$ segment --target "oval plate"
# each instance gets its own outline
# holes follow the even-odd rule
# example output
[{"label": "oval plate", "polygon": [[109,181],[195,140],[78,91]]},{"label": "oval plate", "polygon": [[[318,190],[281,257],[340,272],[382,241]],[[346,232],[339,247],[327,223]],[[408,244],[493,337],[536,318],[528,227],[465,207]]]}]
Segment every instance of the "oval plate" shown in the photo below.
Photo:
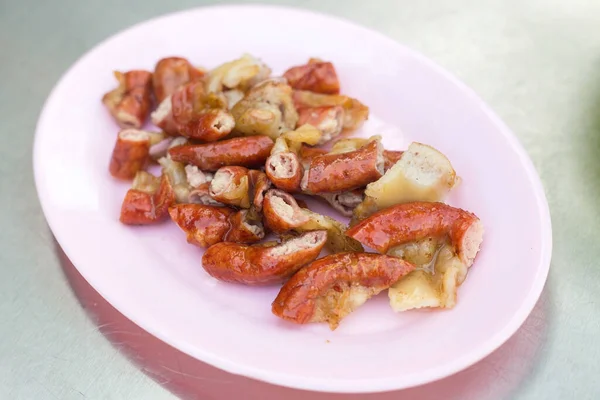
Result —
[{"label": "oval plate", "polygon": [[[551,253],[551,223],[543,189],[533,165],[513,134],[469,88],[423,57],[380,34],[336,18],[294,9],[262,6],[225,6],[184,11],[139,24],[104,41],[77,61],[54,88],[38,122],[33,160],[37,189],[48,223],[67,255],[93,287],[127,317],[157,337],[192,356],[230,372],[294,388],[338,392],[372,392],[405,388],[446,377],[480,360],[506,341],[521,325],[537,301],[548,273]],[[452,310],[393,313],[385,293],[366,303],[331,333],[325,324],[295,326],[271,315],[270,305],[279,287],[255,288],[221,283],[208,276],[201,267],[202,250],[187,244],[183,234],[172,222],[150,227],[127,227],[118,222],[120,204],[129,184],[115,181],[108,173],[108,163],[118,128],[100,102],[101,96],[116,85],[111,70],[152,69],[159,58],[175,55],[187,56],[193,63],[210,68],[248,52],[262,59],[278,74],[315,56],[335,63],[344,92],[369,105],[372,116],[357,135],[382,134],[386,149],[403,149],[413,140],[433,145],[448,156],[463,181],[448,202],[477,213],[486,227],[485,243],[465,283],[460,287],[458,305]],[[318,206],[316,211],[334,213]]]}]

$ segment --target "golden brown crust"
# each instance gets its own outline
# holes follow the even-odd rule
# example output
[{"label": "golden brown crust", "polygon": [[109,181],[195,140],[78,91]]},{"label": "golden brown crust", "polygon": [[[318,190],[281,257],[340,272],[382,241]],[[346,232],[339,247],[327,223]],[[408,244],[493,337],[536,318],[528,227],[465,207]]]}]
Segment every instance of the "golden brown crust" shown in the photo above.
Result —
[{"label": "golden brown crust", "polygon": [[326,241],[326,234],[323,230],[305,233],[305,234],[273,247],[257,246],[250,246],[227,242],[219,243],[212,246],[204,253],[202,260],[203,268],[212,276],[223,281],[241,283],[249,285],[259,285],[280,282],[295,272],[304,265],[312,261],[318,256]]},{"label": "golden brown crust", "polygon": [[332,63],[319,61],[311,59],[308,64],[293,67],[287,70],[283,75],[294,89],[307,90],[314,92],[328,94],[338,94],[340,90],[340,86],[336,71]]},{"label": "golden brown crust", "polygon": [[171,183],[166,175],[162,175],[160,179],[160,184],[158,188],[155,192],[151,193],[137,189],[129,189],[122,204],[120,219],[122,223],[130,225],[143,225],[155,223],[165,219],[168,214],[168,209],[175,201],[175,195]]},{"label": "golden brown crust", "polygon": [[173,94],[178,88],[187,83],[202,78],[205,73],[192,66],[188,59],[177,57],[169,57],[159,60],[155,67],[153,78],[153,85],[155,97],[159,103],[167,97]]},{"label": "golden brown crust", "polygon": [[223,241],[224,236],[231,228],[230,218],[235,211],[227,207],[220,207],[197,204],[175,204],[169,208],[169,213],[171,218],[186,234],[188,243],[201,247],[208,247],[212,245]]},{"label": "golden brown crust", "polygon": [[224,166],[242,166],[250,168],[263,166],[273,146],[273,140],[265,136],[254,136],[250,137],[242,137],[224,140],[218,142],[195,145],[188,145],[178,146],[170,149],[169,153],[175,161],[196,165],[203,171],[215,171]]},{"label": "golden brown crust", "polygon": [[[227,207],[210,206],[199,204],[175,204],[168,209],[172,220],[186,233],[188,243],[201,247],[208,247],[220,242],[227,241],[239,243],[253,243],[261,240],[264,236],[264,231],[259,223],[252,221],[248,214],[248,210],[241,210],[237,212]],[[257,227],[256,231],[247,227],[249,223]]]},{"label": "golden brown crust", "polygon": [[348,230],[346,234],[367,246],[384,253],[396,246],[430,237],[440,237],[449,236],[452,244],[460,253],[464,236],[472,224],[480,221],[475,214],[442,203],[428,202],[413,202],[393,206],[378,212],[363,220]]},{"label": "golden brown crust", "polygon": [[134,70],[124,73],[115,71],[115,76],[119,82],[118,87],[103,96],[102,101],[109,110],[111,114],[122,128],[141,128],[149,114],[151,109],[152,75],[150,72],[142,70]]},{"label": "golden brown crust", "polygon": [[380,291],[388,288],[402,277],[414,269],[414,265],[395,257],[370,253],[339,253],[319,259],[297,272],[282,288],[272,304],[272,312],[279,317],[295,323],[301,324],[323,320],[329,322],[333,330],[337,325],[338,321],[353,309],[342,310],[345,304],[335,304],[329,309],[318,309],[319,299],[327,295],[331,289],[339,293],[349,290],[353,287],[360,286],[369,290],[370,294],[375,294]]},{"label": "golden brown crust", "polygon": [[348,191],[363,187],[369,183],[378,179],[382,176],[381,155],[381,144],[377,141],[372,141],[361,149],[351,152],[336,154],[329,154],[318,156],[313,158],[307,171],[308,177],[306,185],[303,189],[310,193],[327,193]]}]

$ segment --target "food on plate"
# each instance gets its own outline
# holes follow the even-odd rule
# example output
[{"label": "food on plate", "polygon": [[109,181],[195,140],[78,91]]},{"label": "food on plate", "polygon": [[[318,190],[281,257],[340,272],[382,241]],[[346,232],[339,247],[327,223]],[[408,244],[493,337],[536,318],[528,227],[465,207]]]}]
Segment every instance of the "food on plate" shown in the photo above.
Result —
[{"label": "food on plate", "polygon": [[302,164],[305,168],[305,169],[309,168],[312,159],[318,156],[323,155],[328,153],[327,149],[302,145],[298,151],[298,155]]},{"label": "food on plate", "polygon": [[347,234],[375,250],[402,258],[418,265],[419,269],[393,286],[389,293],[392,306],[396,311],[425,307],[439,307],[452,308],[456,302],[456,290],[466,278],[467,271],[473,263],[483,239],[483,226],[480,220],[472,213],[440,203],[416,202],[401,204],[378,212],[348,230]]},{"label": "food on plate", "polygon": [[173,116],[172,107],[173,109],[172,98],[173,95],[169,95],[159,103],[158,107],[150,114],[150,119],[152,123],[162,130],[165,134],[175,136],[179,134],[179,128]]},{"label": "food on plate", "polygon": [[241,90],[237,89],[232,89],[234,90],[228,90],[223,92],[223,96],[224,96],[227,102],[227,106],[230,111],[245,95],[245,92]]},{"label": "food on plate", "polygon": [[214,177],[213,173],[200,170],[197,166],[188,164],[184,168],[186,174],[186,178],[188,183],[191,187],[196,188],[206,183],[209,183]]},{"label": "food on plate", "polygon": [[208,75],[207,90],[214,93],[225,92],[232,90],[238,90],[244,92],[270,76],[271,70],[268,66],[258,59],[248,54],[244,54],[241,58],[225,63],[210,71]]},{"label": "food on plate", "polygon": [[152,87],[152,73],[142,70],[133,70],[123,73],[115,70],[114,75],[118,82],[118,87],[103,96],[102,101],[118,124],[121,128],[141,128],[150,112],[152,100],[151,101]]},{"label": "food on plate", "polygon": [[400,160],[401,156],[402,158],[403,151],[388,150],[384,150],[384,170],[387,171]]},{"label": "food on plate", "polygon": [[377,140],[381,140],[381,136],[377,135],[369,138],[347,138],[341,139],[336,141],[332,144],[331,149],[327,154],[339,154],[356,151],[363,147],[371,141]]},{"label": "food on plate", "polygon": [[225,205],[212,198],[210,194],[210,182],[207,182],[191,189],[188,196],[188,203],[200,204],[214,206],[223,206]]},{"label": "food on plate", "polygon": [[[348,132],[360,128],[369,115],[369,108],[355,98],[340,93],[340,83],[333,63],[311,58],[307,64],[289,68],[282,76],[271,76],[271,69],[261,60],[246,53],[240,58],[220,65],[208,72],[193,66],[185,57],[164,57],[155,66],[154,73],[138,70],[115,74],[120,85],[102,99],[123,130],[118,133],[108,169],[116,178],[134,180],[122,203],[120,221],[128,225],[154,224],[170,217],[186,235],[187,242],[206,249],[201,262],[206,272],[220,281],[252,285],[284,283],[272,306],[272,313],[294,323],[327,322],[332,330],[351,312],[382,290],[387,290],[391,306],[396,312],[425,307],[452,308],[457,302],[457,293],[478,253],[483,237],[482,223],[473,213],[441,203],[459,180],[448,158],[433,147],[413,141],[407,149],[384,149],[381,136],[347,137]],[[321,200],[345,217],[352,217],[350,228],[339,220],[310,210],[304,200],[308,195]],[[161,132],[141,129],[148,115]],[[160,178],[145,171],[156,161],[162,168]],[[275,234],[277,241],[264,241],[267,233]],[[151,91],[159,104],[152,111]],[[317,259],[323,249],[333,254]]]},{"label": "food on plate", "polygon": [[167,156],[159,159],[158,162],[162,167],[162,173],[168,177],[175,194],[176,202],[181,203],[188,202],[189,196],[192,186],[189,184],[188,177],[184,164],[174,161]]},{"label": "food on plate", "polygon": [[169,154],[173,160],[187,164],[197,165],[202,171],[215,171],[224,166],[243,166],[248,168],[259,167],[263,166],[270,153],[273,144],[273,140],[265,136],[253,136],[251,137],[241,137],[223,140],[214,143],[198,144],[193,144],[174,147],[169,150]]},{"label": "food on plate", "polygon": [[[455,306],[457,297],[457,290],[466,278],[469,267],[457,257],[451,245],[442,241],[437,241],[433,238],[429,238],[392,249],[388,254],[396,256],[409,261],[414,257],[414,253],[422,253],[425,257],[421,256],[420,263],[416,263],[418,270],[414,271],[396,283],[389,289],[388,294],[392,309],[397,312],[427,307],[446,308],[451,308]],[[431,242],[424,247],[423,242]]]},{"label": "food on plate", "polygon": [[198,80],[182,85],[172,94],[166,97],[151,115],[151,122],[170,135],[181,135],[193,139],[204,141],[215,141],[228,135],[234,127],[235,122],[227,107],[227,99],[224,94],[207,93],[203,81]]},{"label": "food on plate", "polygon": [[334,67],[331,62],[325,62],[311,57],[307,64],[299,66],[295,66],[287,70],[283,75],[294,89],[306,90],[318,93],[331,94],[338,94],[340,90],[340,84]]},{"label": "food on plate", "polygon": [[256,211],[262,211],[263,203],[265,195],[272,185],[266,174],[264,172],[256,170],[249,170],[250,186],[250,197],[252,204]]},{"label": "food on plate", "polygon": [[348,230],[346,234],[367,246],[381,253],[385,253],[392,248],[406,243],[430,237],[443,237],[448,236],[459,257],[467,266],[471,265],[478,251],[483,229],[479,218],[470,212],[441,203],[427,202],[415,202],[401,204],[382,210],[363,220]]},{"label": "food on plate", "polygon": [[297,154],[298,154],[302,146],[305,144],[312,146],[318,145],[322,143],[323,131],[313,125],[307,124],[302,124],[294,130],[286,132],[279,138],[283,138],[289,150]]},{"label": "food on plate", "polygon": [[323,107],[315,107],[301,108],[299,111],[298,125],[302,125],[306,124],[314,126],[322,132],[322,136],[316,144],[323,144],[340,135],[344,126],[344,109],[340,106],[327,106]]},{"label": "food on plate", "polygon": [[369,108],[356,99],[343,95],[333,95],[321,94],[304,90],[294,90],[293,95],[293,101],[297,109],[331,106],[340,106],[344,109],[343,128],[351,130],[357,129],[368,119],[369,113]]},{"label": "food on plate", "polygon": [[168,209],[175,201],[175,195],[168,176],[164,174],[159,178],[152,175],[144,171],[140,171],[136,175],[133,181],[132,188],[127,191],[121,207],[120,221],[125,224],[130,225],[143,225],[156,223],[166,218],[168,213]]},{"label": "food on plate", "polygon": [[277,316],[286,320],[299,324],[314,322],[327,322],[332,330],[336,329],[342,319],[364,303],[371,297],[388,288],[414,269],[414,265],[395,257],[370,253],[354,253],[350,252],[331,255],[315,261],[295,274],[284,284],[272,305],[272,312]]},{"label": "food on plate", "polygon": [[234,128],[238,131],[246,135],[265,135],[273,139],[275,139],[283,133],[294,129],[298,120],[298,114],[294,106],[292,99],[292,89],[287,83],[275,80],[266,80],[252,87],[240,101],[235,104],[231,111],[236,123]]},{"label": "food on plate", "polygon": [[227,242],[219,243],[209,247],[202,257],[203,268],[212,276],[221,281],[243,283],[247,285],[258,285],[282,282],[286,278],[290,276],[303,266],[316,259],[325,244],[327,233],[323,231],[311,231],[274,246],[249,245]]},{"label": "food on plate", "polygon": [[304,209],[306,214],[310,220],[294,229],[298,232],[302,232],[320,229],[325,229],[328,233],[327,249],[335,253],[350,251],[354,251],[359,252],[364,250],[361,244],[356,240],[346,235],[347,226],[333,218],[326,215],[322,215],[307,209]]},{"label": "food on plate", "polygon": [[171,218],[186,234],[188,243],[201,247],[208,247],[224,241],[239,243],[254,243],[260,241],[264,236],[264,230],[260,220],[248,210],[236,211],[228,207],[222,207],[197,204],[175,204],[168,209]]},{"label": "food on plate", "polygon": [[167,152],[170,148],[185,144],[188,142],[187,138],[182,137],[178,137],[166,136],[163,131],[161,134],[162,140],[158,140],[151,144],[150,150],[149,152],[152,159],[157,161],[160,158],[169,156]]},{"label": "food on plate", "polygon": [[115,177],[121,179],[133,179],[138,172],[143,170],[147,165],[150,159],[150,150],[151,146],[161,141],[164,137],[161,133],[145,131],[130,128],[122,130],[118,133],[117,138],[111,157],[109,168],[110,173]]},{"label": "food on plate", "polygon": [[379,140],[373,140],[361,148],[355,151],[336,154],[328,154],[317,156],[312,159],[302,184],[303,191],[316,194],[348,191],[363,187],[368,184],[380,178],[383,174],[383,149]]},{"label": "food on plate", "polygon": [[178,57],[168,57],[159,60],[155,67],[152,78],[154,94],[156,99],[159,103],[172,94],[180,87],[188,82],[200,79],[204,76],[204,72],[191,64],[187,59]]},{"label": "food on plate", "polygon": [[206,92],[203,81],[192,81],[182,86],[160,104],[159,108],[152,115],[152,119],[155,124],[170,134],[178,134],[188,138],[209,142],[218,140],[228,135],[235,125],[235,121],[227,108],[227,101],[225,96]]},{"label": "food on plate", "polygon": [[364,251],[359,242],[349,237],[345,234],[346,230],[346,226],[340,222],[330,217],[319,214],[305,208],[301,208],[293,196],[281,190],[273,189],[266,194],[263,204],[263,208],[264,222],[266,227],[277,233],[281,233],[291,230],[298,232],[306,232],[316,230],[323,230],[327,231],[327,247],[333,252],[356,251]]},{"label": "food on plate", "polygon": [[323,197],[333,208],[337,210],[343,215],[350,218],[353,214],[353,210],[363,201],[364,197],[364,189],[354,189],[354,190],[342,192],[334,193],[323,193],[318,196]]},{"label": "food on plate", "polygon": [[271,155],[267,159],[265,165],[265,172],[272,183],[278,188],[286,191],[292,193],[300,191],[301,181],[304,173],[304,169],[297,155],[290,150],[286,138],[280,137],[276,139],[275,144],[271,150]]},{"label": "food on plate", "polygon": [[247,168],[238,166],[223,167],[216,171],[214,177],[210,183],[210,194],[212,198],[224,204],[236,207],[249,208],[251,204],[250,193],[250,184],[249,171]]},{"label": "food on plate", "polygon": [[281,190],[271,189],[266,194],[263,203],[263,213],[265,226],[272,231],[276,233],[281,233],[289,231],[299,227],[308,222],[310,218],[303,208],[299,206],[295,198],[291,195]]},{"label": "food on plate", "polygon": [[266,174],[276,187],[291,193],[294,193],[300,191],[302,178],[304,173],[304,169],[297,155],[290,151],[273,154],[266,160],[265,168]]},{"label": "food on plate", "polygon": [[171,99],[172,115],[180,135],[193,139],[209,142],[218,140],[228,135],[232,130],[235,125],[235,121],[227,108],[227,101],[224,96],[211,93],[206,93],[203,82],[190,82],[178,90],[173,94]]},{"label": "food on plate", "polygon": [[361,219],[378,210],[398,204],[414,201],[428,201],[433,202],[442,201],[459,180],[449,160],[442,153],[430,146],[419,143],[413,142],[394,165],[378,180],[367,185],[365,192],[366,196],[364,204],[355,209],[355,219]]}]

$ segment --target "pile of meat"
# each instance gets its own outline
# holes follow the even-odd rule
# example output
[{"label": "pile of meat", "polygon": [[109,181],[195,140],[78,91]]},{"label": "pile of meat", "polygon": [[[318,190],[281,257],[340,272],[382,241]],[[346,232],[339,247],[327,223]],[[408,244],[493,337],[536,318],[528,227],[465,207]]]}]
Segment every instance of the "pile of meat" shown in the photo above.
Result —
[{"label": "pile of meat", "polygon": [[[105,95],[102,101],[121,128],[108,167],[114,178],[134,180],[122,203],[120,222],[130,225],[156,224],[171,218],[185,233],[190,244],[207,248],[202,259],[203,269],[218,280],[249,285],[284,284],[272,305],[272,313],[294,323],[327,322],[333,330],[343,318],[371,297],[387,289],[393,310],[400,311],[424,307],[453,308],[458,287],[463,283],[482,243],[483,227],[476,215],[441,202],[459,180],[449,160],[435,148],[416,142],[401,150],[383,149],[379,135],[367,139],[349,137],[347,133],[358,129],[369,116],[369,108],[356,99],[340,94],[340,85],[333,63],[315,59],[289,69],[280,77],[272,77],[270,67],[248,54],[209,71],[194,66],[184,58],[170,57],[158,61],[153,72],[138,70],[115,74],[119,86]],[[342,215],[352,217],[349,227],[331,217],[312,212],[296,195],[310,195],[328,203]],[[153,162],[163,167],[160,177],[146,171]],[[159,131],[142,130],[148,116]],[[273,233],[278,240],[264,241],[267,233]],[[329,254],[318,259],[323,249]]]}]

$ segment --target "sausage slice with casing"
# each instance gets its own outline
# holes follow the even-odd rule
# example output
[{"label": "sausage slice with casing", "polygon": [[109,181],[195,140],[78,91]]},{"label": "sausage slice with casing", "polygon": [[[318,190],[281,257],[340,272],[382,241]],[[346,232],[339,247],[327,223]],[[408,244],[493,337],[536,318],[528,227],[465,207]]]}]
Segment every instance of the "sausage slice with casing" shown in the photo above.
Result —
[{"label": "sausage slice with casing", "polygon": [[209,248],[203,255],[202,264],[205,270],[212,276],[222,281],[240,283],[250,285],[257,285],[281,282],[306,264],[316,259],[326,242],[327,236],[326,231],[312,231],[291,239],[278,245],[270,247],[255,245],[251,246],[227,242],[219,243]]},{"label": "sausage slice with casing", "polygon": [[339,253],[322,258],[314,262],[297,272],[281,289],[278,295],[272,304],[272,312],[279,317],[298,324],[303,324],[313,322],[327,322],[332,330],[336,328],[341,320],[373,296],[386,289],[410,272],[414,270],[414,265],[395,257],[370,253]]},{"label": "sausage slice with casing", "polygon": [[270,153],[273,144],[273,140],[265,136],[251,136],[234,138],[211,143],[192,145],[184,145],[171,148],[168,152],[174,161],[195,165],[204,171],[215,171],[224,166],[241,166],[249,168],[263,166]]},{"label": "sausage slice with casing", "polygon": [[345,234],[374,249],[381,253],[385,253],[396,246],[430,237],[449,237],[451,244],[455,248],[460,259],[467,267],[471,266],[482,242],[483,227],[478,217],[474,214],[442,203],[424,202],[412,202],[398,205],[382,210],[363,220],[348,230]]}]

